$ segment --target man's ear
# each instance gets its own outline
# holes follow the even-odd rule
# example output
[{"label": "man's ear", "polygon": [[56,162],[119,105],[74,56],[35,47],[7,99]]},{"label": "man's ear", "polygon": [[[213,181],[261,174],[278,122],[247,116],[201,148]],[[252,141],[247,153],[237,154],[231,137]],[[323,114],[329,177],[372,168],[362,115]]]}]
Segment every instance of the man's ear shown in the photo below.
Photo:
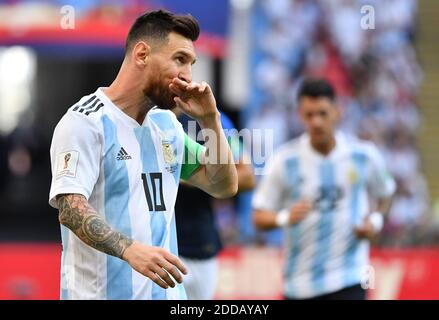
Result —
[{"label": "man's ear", "polygon": [[142,41],[138,41],[132,51],[132,58],[136,65],[140,67],[144,67],[147,63],[150,56],[151,50],[151,48],[146,42]]}]

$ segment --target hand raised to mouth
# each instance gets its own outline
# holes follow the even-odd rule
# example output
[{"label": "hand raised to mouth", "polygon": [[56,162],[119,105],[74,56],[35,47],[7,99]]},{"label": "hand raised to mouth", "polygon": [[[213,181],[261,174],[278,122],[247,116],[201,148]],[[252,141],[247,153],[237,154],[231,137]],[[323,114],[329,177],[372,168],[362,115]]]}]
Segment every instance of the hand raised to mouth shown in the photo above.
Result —
[{"label": "hand raised to mouth", "polygon": [[203,121],[215,117],[218,113],[214,96],[210,86],[204,81],[200,83],[194,82],[189,83],[178,78],[174,78],[169,86],[170,90],[177,96],[174,99],[177,106],[185,113],[198,121]]}]

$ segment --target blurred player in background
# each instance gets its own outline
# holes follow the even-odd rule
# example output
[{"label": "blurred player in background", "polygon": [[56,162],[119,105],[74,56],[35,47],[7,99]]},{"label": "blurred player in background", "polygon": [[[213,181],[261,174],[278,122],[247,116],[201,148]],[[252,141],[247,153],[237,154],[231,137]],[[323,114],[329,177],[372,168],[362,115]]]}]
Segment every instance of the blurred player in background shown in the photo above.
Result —
[{"label": "blurred player in background", "polygon": [[[61,286],[61,299],[186,299],[183,286],[174,282],[182,283],[181,272],[186,273],[186,269],[178,257],[175,225],[174,208],[180,178],[216,197],[232,197],[237,191],[237,174],[232,155],[223,132],[214,96],[208,84],[192,82],[192,65],[196,59],[193,42],[199,37],[199,25],[193,17],[176,15],[161,10],[144,14],[137,19],[131,28],[126,41],[126,55],[118,75],[109,88],[102,88],[83,98],[68,110],[55,129],[51,148],[52,182],[50,193],[50,204],[59,210],[63,244]],[[187,137],[175,116],[170,110],[176,106],[196,120],[203,129],[208,128],[214,133],[218,143],[204,147]],[[209,161],[221,157],[227,161]],[[186,163],[183,159],[193,160]]]},{"label": "blurred player in background", "polygon": [[[391,202],[391,197],[395,190],[395,183],[386,169],[383,159],[374,144],[348,137],[335,129],[340,116],[339,108],[336,104],[334,91],[331,85],[324,80],[309,79],[304,81],[299,91],[298,96],[300,118],[305,125],[306,133],[276,151],[255,193],[253,200],[254,213],[253,217],[255,225],[259,228],[265,230],[282,227],[285,233],[286,263],[284,274],[284,295],[286,299],[366,299],[366,292],[361,285],[367,275],[369,262],[369,241],[374,239],[383,226],[384,215],[388,212]],[[369,209],[369,197],[374,199],[374,210]]]},{"label": "blurred player in background", "polygon": [[[183,183],[179,189],[175,208],[179,255],[188,270],[188,274],[184,278],[184,286],[189,300],[213,300],[216,287],[218,269],[216,257],[222,248],[219,232],[216,225],[213,198],[204,192]],[[238,176],[238,192],[247,191],[253,189],[255,185],[255,179],[250,159],[245,153],[237,135],[233,134],[234,125],[226,115],[221,113],[221,122],[233,154]],[[175,109],[179,120],[183,125],[184,131],[189,134],[188,127],[193,124],[194,133],[197,137],[201,129],[191,118]]]}]

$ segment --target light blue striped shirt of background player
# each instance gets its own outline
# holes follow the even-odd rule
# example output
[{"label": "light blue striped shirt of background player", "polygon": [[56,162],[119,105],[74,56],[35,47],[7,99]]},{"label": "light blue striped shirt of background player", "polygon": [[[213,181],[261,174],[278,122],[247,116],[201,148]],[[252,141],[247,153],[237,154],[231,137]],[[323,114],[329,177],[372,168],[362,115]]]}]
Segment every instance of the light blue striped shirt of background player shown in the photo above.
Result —
[{"label": "light blue striped shirt of background player", "polygon": [[369,196],[377,198],[390,196],[395,190],[395,183],[387,171],[384,161],[377,149],[373,144],[336,132],[336,146],[328,156],[323,156],[312,148],[309,136],[305,134],[283,146],[275,152],[255,193],[253,200],[253,208],[278,212],[285,208],[289,208],[300,199],[312,202],[312,208],[303,221],[284,229],[286,260],[284,272],[284,295],[291,298],[309,298],[333,292],[360,283],[368,269],[369,259],[369,242],[355,238],[353,228],[360,224],[369,212]]}]

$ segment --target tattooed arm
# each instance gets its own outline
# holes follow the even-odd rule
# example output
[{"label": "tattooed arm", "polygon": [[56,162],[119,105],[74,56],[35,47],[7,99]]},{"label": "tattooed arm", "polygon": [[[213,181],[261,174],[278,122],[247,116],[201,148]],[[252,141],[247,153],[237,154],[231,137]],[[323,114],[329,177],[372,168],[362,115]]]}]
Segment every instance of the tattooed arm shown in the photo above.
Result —
[{"label": "tattooed arm", "polygon": [[84,196],[77,194],[64,194],[57,197],[57,202],[59,210],[59,219],[60,223],[70,229],[79,238],[88,245],[97,250],[122,259],[128,262],[132,268],[148,277],[163,288],[174,287],[175,285],[169,274],[180,283],[182,282],[182,277],[177,268],[186,275],[186,269],[179,259],[164,249],[157,247],[147,246],[133,240],[119,232],[112,229],[104,219],[93,209]]},{"label": "tattooed arm", "polygon": [[57,198],[58,207],[60,211],[59,216],[59,222],[71,230],[83,241],[90,246],[105,253],[116,257],[121,258],[126,248],[132,244],[133,240],[122,234],[112,229],[106,222],[89,204],[83,195],[71,194],[69,195],[62,195]]}]

